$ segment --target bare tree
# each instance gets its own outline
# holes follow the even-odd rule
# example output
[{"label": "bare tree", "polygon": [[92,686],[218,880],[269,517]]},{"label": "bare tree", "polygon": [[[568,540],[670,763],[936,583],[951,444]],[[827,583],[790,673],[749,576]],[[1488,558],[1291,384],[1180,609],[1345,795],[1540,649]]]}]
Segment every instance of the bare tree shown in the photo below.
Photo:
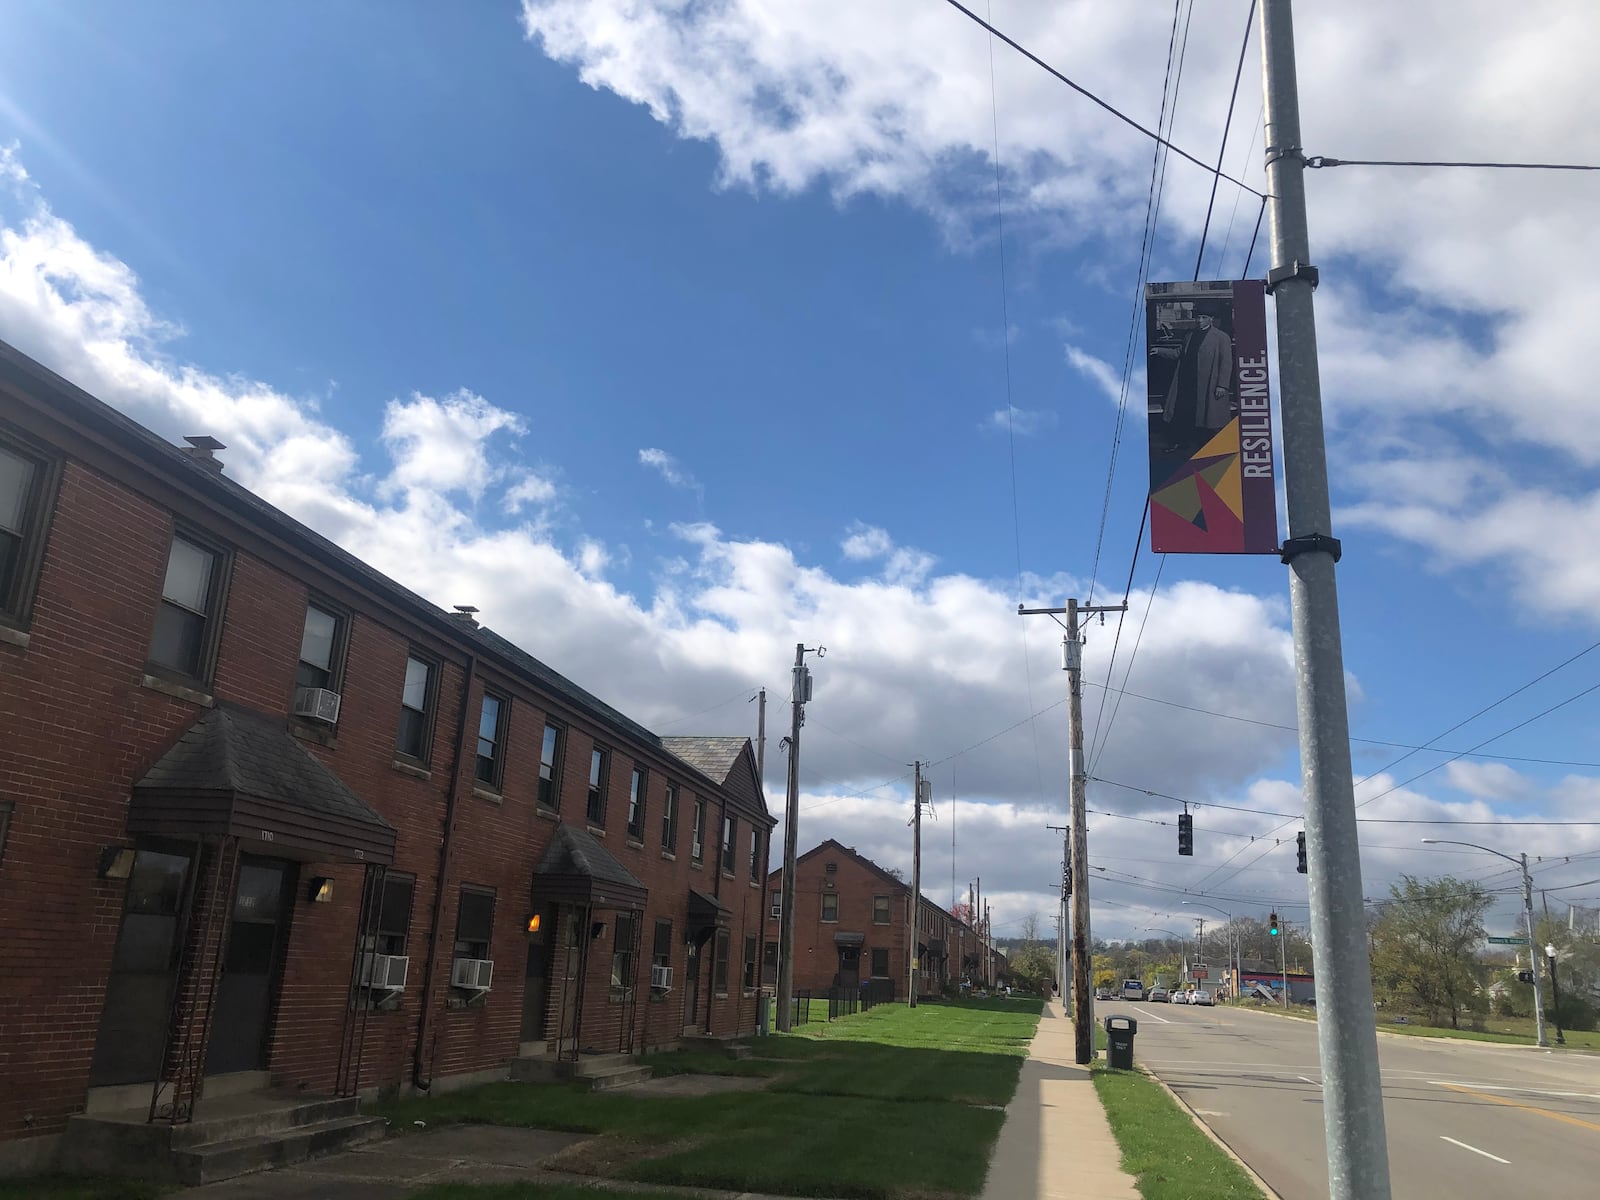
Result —
[{"label": "bare tree", "polygon": [[1021,937],[1025,946],[1031,946],[1039,941],[1040,916],[1038,912],[1030,912],[1021,921]]}]

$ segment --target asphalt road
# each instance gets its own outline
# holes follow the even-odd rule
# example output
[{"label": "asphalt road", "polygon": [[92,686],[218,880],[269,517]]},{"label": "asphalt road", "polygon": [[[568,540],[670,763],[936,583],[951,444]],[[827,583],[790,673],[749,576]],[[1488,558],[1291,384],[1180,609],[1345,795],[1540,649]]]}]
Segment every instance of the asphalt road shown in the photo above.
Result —
[{"label": "asphalt road", "polygon": [[[1381,1033],[1378,1039],[1393,1195],[1402,1200],[1490,1200],[1511,1196],[1571,1198],[1600,1195],[1600,1056]],[[1139,1020],[1133,1053],[1187,1102],[1207,1124],[1285,1200],[1315,1200],[1329,1196],[1315,1023],[1256,1011],[1123,1002],[1101,1003],[1096,1016],[1129,1015]]]}]

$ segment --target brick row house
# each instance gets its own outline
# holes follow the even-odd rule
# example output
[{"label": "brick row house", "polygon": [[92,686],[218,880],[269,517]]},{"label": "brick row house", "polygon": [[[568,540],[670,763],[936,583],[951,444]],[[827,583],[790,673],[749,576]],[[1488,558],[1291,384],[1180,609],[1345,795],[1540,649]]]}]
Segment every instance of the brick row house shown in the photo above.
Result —
[{"label": "brick row house", "polygon": [[[906,997],[910,982],[911,887],[897,875],[834,839],[825,840],[796,859],[795,898],[794,989],[816,993],[836,988],[854,989],[873,984],[889,997]],[[990,980],[1003,971],[1003,955],[982,945],[975,929],[924,895],[918,898],[918,995],[935,995],[964,980],[976,982],[984,978],[984,957],[987,952]],[[767,875],[766,977],[776,979],[783,873],[781,868]]]},{"label": "brick row house", "polygon": [[0,1167],[47,1164],[71,1115],[119,1105],[148,1107],[150,1119],[187,1120],[202,1091],[224,1079],[334,1096],[431,1088],[505,1076],[513,1059],[664,1046],[690,1033],[726,1036],[755,1030],[769,816],[748,738],[661,738],[461,612],[443,613],[225,477],[210,438],[180,450],[0,343]]}]

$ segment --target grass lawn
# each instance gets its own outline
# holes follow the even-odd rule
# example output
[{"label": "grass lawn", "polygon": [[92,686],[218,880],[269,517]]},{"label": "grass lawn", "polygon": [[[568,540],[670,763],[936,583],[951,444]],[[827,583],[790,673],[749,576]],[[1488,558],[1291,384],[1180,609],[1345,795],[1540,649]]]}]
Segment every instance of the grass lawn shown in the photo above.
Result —
[{"label": "grass lawn", "polygon": [[[648,1061],[662,1073],[753,1074],[773,1077],[766,1091],[674,1097],[588,1092],[566,1085],[496,1084],[433,1098],[400,1100],[376,1110],[404,1131],[419,1119],[430,1125],[466,1121],[607,1135],[577,1168],[631,1181],[869,1200],[972,1196],[982,1189],[990,1148],[998,1134],[1042,1006],[1037,1000],[922,1004],[915,1010],[889,1004],[834,1022],[756,1040],[757,1059],[732,1060],[701,1053],[657,1056]],[[544,1194],[480,1191],[425,1193],[432,1200]]]},{"label": "grass lawn", "polygon": [[1143,1200],[1259,1200],[1263,1193],[1233,1159],[1196,1128],[1190,1116],[1159,1085],[1141,1073],[1095,1069],[1093,1080],[1122,1154],[1122,1167],[1134,1176]]},{"label": "grass lawn", "polygon": [[0,1200],[155,1200],[174,1191],[171,1187],[146,1181],[121,1178],[63,1175],[49,1175],[6,1179],[0,1179]]},{"label": "grass lawn", "polygon": [[[1449,1038],[1495,1043],[1533,1045],[1536,1038],[1535,1021],[1530,1017],[1485,1017],[1483,1030],[1461,1029],[1428,1025],[1420,1014],[1391,1012],[1379,1013],[1375,1024],[1380,1031],[1412,1036]],[[1316,1009],[1312,1006],[1295,1005],[1288,1010],[1261,1002],[1242,1002],[1238,1007],[1261,1009],[1306,1020],[1316,1020]],[[1600,1032],[1593,1031],[1585,1032],[1565,1030],[1565,1048],[1574,1049],[1600,1050]],[[1555,1027],[1547,1022],[1547,1033],[1551,1046],[1555,1049]],[[1395,1023],[1396,1016],[1406,1016],[1406,1023]]]}]

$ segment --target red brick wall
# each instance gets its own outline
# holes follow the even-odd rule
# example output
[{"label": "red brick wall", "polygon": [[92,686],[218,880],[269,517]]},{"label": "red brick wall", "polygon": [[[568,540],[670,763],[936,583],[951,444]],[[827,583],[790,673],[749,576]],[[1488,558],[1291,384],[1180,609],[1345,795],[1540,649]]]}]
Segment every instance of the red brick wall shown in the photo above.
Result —
[{"label": "red brick wall", "polygon": [[[45,399],[30,408],[0,390],[0,415],[74,451],[65,463],[26,648],[0,641],[0,799],[14,802],[0,885],[0,1139],[57,1131],[82,1106],[126,884],[95,875],[101,847],[129,843],[125,825],[131,786],[205,710],[141,683],[176,512],[234,551],[212,689],[215,696],[287,717],[306,601],[312,589],[351,612],[339,724],[329,743],[301,742],[398,831],[394,866],[416,878],[408,940],[411,972],[397,1011],[367,1016],[361,1081],[368,1087],[409,1083],[420,1015],[446,809],[467,668],[465,646],[440,623],[409,615],[400,602],[215,505],[181,477],[151,472],[110,444],[66,437]],[[651,890],[640,949],[641,991],[646,993],[654,917],[673,919],[676,987],[663,1001],[640,1001],[637,1041],[660,1044],[682,1033],[688,889],[712,891],[721,794],[677,761],[540,691],[498,663],[484,660],[468,700],[452,839],[421,1060],[424,1079],[500,1067],[518,1051],[531,875],[555,827],[555,818],[535,811],[542,730],[548,712],[568,726],[559,820],[583,824],[590,746],[597,740],[613,750],[607,848]],[[334,1083],[361,892],[361,866],[303,863],[292,904],[266,1058],[275,1083],[326,1090]],[[465,882],[495,890],[494,987],[479,1005],[450,1007],[449,973],[459,888]],[[441,662],[427,778],[395,766],[395,740],[405,659],[414,645]],[[503,795],[489,799],[473,788],[476,725],[484,682],[510,703]],[[759,928],[759,890],[748,883],[748,832],[754,812],[744,811],[735,876],[720,880],[722,898],[735,912],[731,946],[740,960],[744,931]],[[644,845],[628,846],[624,831],[628,775],[636,756],[651,769]],[[753,1028],[755,1002],[739,989],[741,962],[730,967],[730,995],[712,1007],[714,1032]],[[661,856],[660,812],[669,778],[681,784],[677,858]],[[697,787],[711,799],[705,865],[688,861],[690,816]],[[609,951],[593,961],[588,1022],[610,1021]],[[309,904],[305,886],[314,875],[334,879],[333,902]]]}]

